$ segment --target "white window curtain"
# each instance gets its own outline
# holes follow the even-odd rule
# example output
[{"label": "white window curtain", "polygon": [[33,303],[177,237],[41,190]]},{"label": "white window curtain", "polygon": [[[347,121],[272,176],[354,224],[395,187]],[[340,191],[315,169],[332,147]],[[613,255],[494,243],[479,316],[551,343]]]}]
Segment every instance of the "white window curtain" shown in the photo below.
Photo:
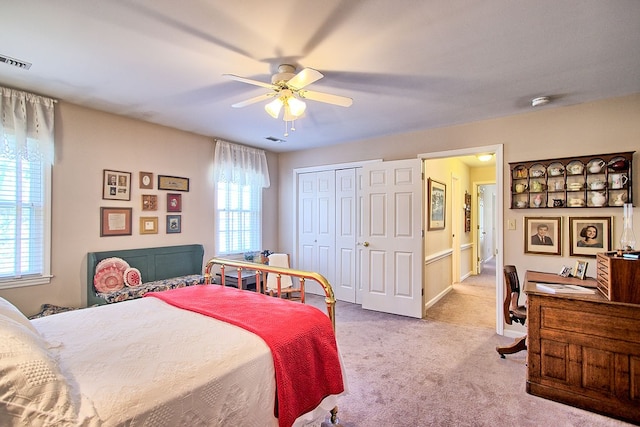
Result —
[{"label": "white window curtain", "polygon": [[54,157],[54,99],[4,87],[0,87],[1,91],[0,106],[0,135],[1,141],[0,156],[7,159],[21,158],[31,162],[37,161],[52,164]]},{"label": "white window curtain", "polygon": [[270,187],[270,182],[265,150],[258,149],[244,146],[217,139],[215,151],[214,166],[215,181],[233,184],[255,186],[266,188]]},{"label": "white window curtain", "polygon": [[51,218],[51,172],[54,153],[54,101],[48,98],[16,90],[0,87],[0,288],[5,288],[34,285],[49,283],[50,278]]}]

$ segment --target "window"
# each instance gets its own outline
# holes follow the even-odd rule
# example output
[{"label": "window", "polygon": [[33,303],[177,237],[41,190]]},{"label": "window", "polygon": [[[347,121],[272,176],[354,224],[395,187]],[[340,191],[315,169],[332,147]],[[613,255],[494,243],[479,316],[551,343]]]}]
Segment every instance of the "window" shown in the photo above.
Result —
[{"label": "window", "polygon": [[217,245],[219,254],[235,254],[261,250],[261,222],[262,188],[258,186],[243,185],[221,182],[217,183]]},{"label": "window", "polygon": [[261,222],[262,202],[262,188],[267,188],[270,184],[266,153],[262,150],[230,143],[226,141],[217,140],[215,149],[214,168],[214,175],[216,183],[217,209],[216,225],[217,233],[216,239],[217,253],[226,255],[257,251],[261,250],[262,226]]},{"label": "window", "polygon": [[0,87],[0,289],[49,283],[51,277],[50,268],[51,226],[51,173],[54,154],[54,100],[49,98],[13,89]]},{"label": "window", "polygon": [[[50,276],[49,240],[50,207],[49,203],[51,166],[46,162],[26,160],[19,156],[13,158],[0,157],[0,288],[4,288],[35,284],[48,283]],[[11,137],[5,134],[3,144],[16,145]]]}]

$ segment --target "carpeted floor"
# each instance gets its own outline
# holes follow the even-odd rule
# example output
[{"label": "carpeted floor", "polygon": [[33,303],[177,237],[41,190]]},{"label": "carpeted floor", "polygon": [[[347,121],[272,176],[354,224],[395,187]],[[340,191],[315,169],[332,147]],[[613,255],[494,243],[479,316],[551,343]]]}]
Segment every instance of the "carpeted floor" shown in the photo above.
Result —
[{"label": "carpeted floor", "polygon": [[[501,359],[495,351],[495,346],[512,342],[511,338],[498,336],[495,332],[495,293],[492,272],[488,269],[489,274],[468,279],[454,286],[454,290],[433,307],[426,319],[416,319],[364,310],[358,305],[338,301],[336,309],[337,338],[345,366],[350,393],[339,400],[339,417],[343,427],[406,426],[499,426],[503,425],[526,426],[624,426],[628,424],[610,418],[530,395],[525,392],[526,364],[526,351]],[[322,298],[309,295],[309,303],[323,308]]]}]

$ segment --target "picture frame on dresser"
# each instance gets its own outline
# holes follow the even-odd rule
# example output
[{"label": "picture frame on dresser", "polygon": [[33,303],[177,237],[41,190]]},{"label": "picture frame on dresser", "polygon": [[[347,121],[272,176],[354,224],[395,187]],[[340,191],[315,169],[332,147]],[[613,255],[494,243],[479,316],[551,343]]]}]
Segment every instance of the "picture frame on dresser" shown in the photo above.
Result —
[{"label": "picture frame on dresser", "polygon": [[561,255],[562,243],[562,217],[524,217],[524,254]]},{"label": "picture frame on dresser", "polygon": [[597,253],[611,251],[612,243],[612,217],[608,216],[599,216],[597,217],[569,217],[569,240],[570,256],[589,257],[595,258]]}]

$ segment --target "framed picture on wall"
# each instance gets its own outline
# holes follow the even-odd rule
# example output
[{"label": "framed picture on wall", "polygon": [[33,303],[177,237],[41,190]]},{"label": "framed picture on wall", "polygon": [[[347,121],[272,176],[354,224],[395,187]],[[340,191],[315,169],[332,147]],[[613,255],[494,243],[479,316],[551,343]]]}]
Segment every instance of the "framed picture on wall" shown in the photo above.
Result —
[{"label": "framed picture on wall", "polygon": [[562,217],[558,216],[550,217],[530,217],[526,216],[524,219],[524,254],[558,255],[562,255]]},{"label": "framed picture on wall", "polygon": [[569,230],[570,256],[579,256],[596,257],[597,252],[605,252],[611,250],[611,237],[612,217],[569,217]]},{"label": "framed picture on wall", "polygon": [[562,241],[562,217],[524,217],[524,250],[525,254],[561,255]]},{"label": "framed picture on wall", "polygon": [[140,217],[140,234],[158,234],[158,217]]},{"label": "framed picture on wall", "polygon": [[167,196],[167,212],[181,212],[182,200],[182,194],[168,193]]},{"label": "framed picture on wall", "polygon": [[153,173],[149,172],[139,172],[139,187],[142,189],[153,189]]},{"label": "framed picture on wall", "polygon": [[446,185],[437,181],[428,178],[428,230],[440,230],[445,228],[446,190]]},{"label": "framed picture on wall", "polygon": [[142,210],[145,211],[154,211],[158,209],[157,195],[146,195],[146,194],[141,196],[142,198]]},{"label": "framed picture on wall", "polygon": [[106,200],[130,200],[131,176],[131,172],[124,172],[104,169],[103,172],[103,194],[102,198]]},{"label": "framed picture on wall", "polygon": [[166,218],[166,233],[168,234],[177,233],[181,233],[181,215],[167,215]]},{"label": "framed picture on wall", "polygon": [[132,235],[132,208],[101,207],[100,230],[100,237],[113,236],[117,236]]}]

